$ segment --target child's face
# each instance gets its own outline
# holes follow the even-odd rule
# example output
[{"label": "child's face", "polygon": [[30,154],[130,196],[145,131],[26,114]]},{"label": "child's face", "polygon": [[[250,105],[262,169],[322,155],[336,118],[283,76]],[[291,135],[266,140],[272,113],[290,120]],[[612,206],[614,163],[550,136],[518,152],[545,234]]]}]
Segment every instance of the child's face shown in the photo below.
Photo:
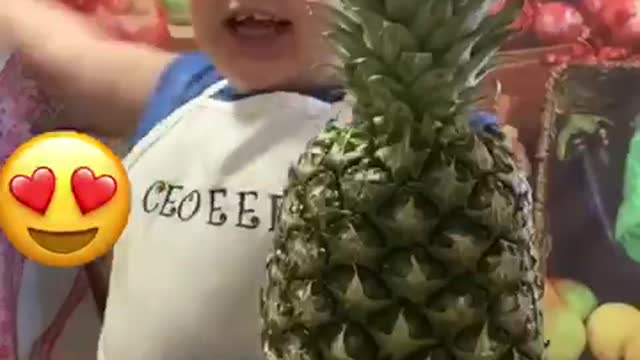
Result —
[{"label": "child's face", "polygon": [[236,87],[244,91],[273,90],[298,90],[326,84],[328,76],[326,65],[332,63],[332,51],[321,33],[327,29],[326,13],[306,0],[192,0],[193,24],[199,46],[212,56],[218,70]]}]

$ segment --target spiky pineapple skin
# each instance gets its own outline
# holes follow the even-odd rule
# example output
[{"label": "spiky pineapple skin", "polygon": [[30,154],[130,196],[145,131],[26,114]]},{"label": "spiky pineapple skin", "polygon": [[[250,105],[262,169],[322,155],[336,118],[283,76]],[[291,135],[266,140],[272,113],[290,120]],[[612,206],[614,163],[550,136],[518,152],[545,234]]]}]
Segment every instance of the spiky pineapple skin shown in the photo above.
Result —
[{"label": "spiky pineapple skin", "polygon": [[[541,302],[543,283],[538,270],[539,260],[533,242],[530,187],[514,165],[513,156],[500,131],[474,133],[468,125],[470,107],[463,98],[478,82],[463,78],[464,87],[450,86],[451,79],[438,84],[434,92],[444,96],[429,95],[426,102],[411,96],[409,89],[418,82],[425,69],[405,78],[401,72],[366,64],[373,57],[386,58],[379,62],[393,65],[409,51],[404,48],[378,50],[370,41],[363,41],[373,55],[364,59],[359,49],[346,51],[345,66],[349,88],[355,97],[354,125],[345,129],[332,124],[310,143],[291,170],[274,242],[274,250],[267,262],[267,280],[261,296],[264,347],[267,360],[542,360],[543,347]],[[361,6],[374,6],[382,0],[357,0]],[[439,71],[443,57],[435,56],[434,68]],[[364,46],[348,38],[341,45]],[[426,0],[387,0],[419,3]],[[364,71],[367,75],[364,83],[358,81]],[[461,4],[471,0],[451,0]]]}]

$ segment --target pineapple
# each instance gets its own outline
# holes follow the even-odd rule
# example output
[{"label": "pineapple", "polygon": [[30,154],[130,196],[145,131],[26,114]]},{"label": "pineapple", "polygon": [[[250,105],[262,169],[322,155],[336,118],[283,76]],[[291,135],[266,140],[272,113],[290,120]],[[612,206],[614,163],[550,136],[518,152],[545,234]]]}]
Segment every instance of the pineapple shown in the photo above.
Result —
[{"label": "pineapple", "polygon": [[272,252],[267,262],[267,281],[260,300],[263,323],[263,346],[268,360],[541,360],[543,351],[541,303],[543,285],[533,241],[530,187],[517,170],[504,136],[497,131],[478,134],[469,127],[469,115],[478,99],[475,89],[492,64],[501,41],[508,35],[507,27],[518,14],[521,4],[514,4],[497,15],[487,16],[493,0],[344,0],[333,12],[337,26],[328,36],[338,47],[347,88],[355,100],[352,123],[348,128],[331,124],[311,142],[290,172]]}]

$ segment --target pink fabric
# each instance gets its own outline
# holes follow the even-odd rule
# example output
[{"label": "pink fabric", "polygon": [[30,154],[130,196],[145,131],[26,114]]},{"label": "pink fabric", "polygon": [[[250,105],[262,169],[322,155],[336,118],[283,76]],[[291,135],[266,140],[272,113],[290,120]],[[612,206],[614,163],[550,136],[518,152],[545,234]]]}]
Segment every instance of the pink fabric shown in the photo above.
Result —
[{"label": "pink fabric", "polygon": [[[14,55],[8,61],[5,67],[0,72],[0,163],[3,163],[16,147],[33,136],[31,132],[31,123],[52,114],[54,110],[50,104],[34,82],[25,78],[19,59]],[[13,360],[17,358],[17,307],[19,290],[21,286],[24,259],[0,232],[0,360]]]}]

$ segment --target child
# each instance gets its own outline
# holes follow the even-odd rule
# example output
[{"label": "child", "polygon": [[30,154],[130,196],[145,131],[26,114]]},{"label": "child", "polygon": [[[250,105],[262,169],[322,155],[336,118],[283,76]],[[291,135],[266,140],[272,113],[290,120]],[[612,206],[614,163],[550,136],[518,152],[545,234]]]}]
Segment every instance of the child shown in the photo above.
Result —
[{"label": "child", "polygon": [[[289,165],[303,149],[306,142],[323,128],[328,120],[346,114],[342,94],[329,71],[334,56],[321,35],[328,20],[306,0],[193,0],[191,6],[195,34],[202,53],[177,56],[157,50],[108,40],[86,22],[57,7],[44,5],[38,0],[16,0],[4,5],[0,20],[0,31],[13,46],[19,47],[62,97],[74,101],[89,101],[112,114],[111,122],[103,122],[87,117],[93,129],[124,134],[137,127],[133,148],[125,160],[132,183],[133,206],[129,225],[115,249],[108,304],[97,358],[105,360],[250,360],[263,358],[259,342],[258,295],[279,201]],[[140,125],[121,121],[144,113]],[[486,119],[475,122],[484,127]]]}]

